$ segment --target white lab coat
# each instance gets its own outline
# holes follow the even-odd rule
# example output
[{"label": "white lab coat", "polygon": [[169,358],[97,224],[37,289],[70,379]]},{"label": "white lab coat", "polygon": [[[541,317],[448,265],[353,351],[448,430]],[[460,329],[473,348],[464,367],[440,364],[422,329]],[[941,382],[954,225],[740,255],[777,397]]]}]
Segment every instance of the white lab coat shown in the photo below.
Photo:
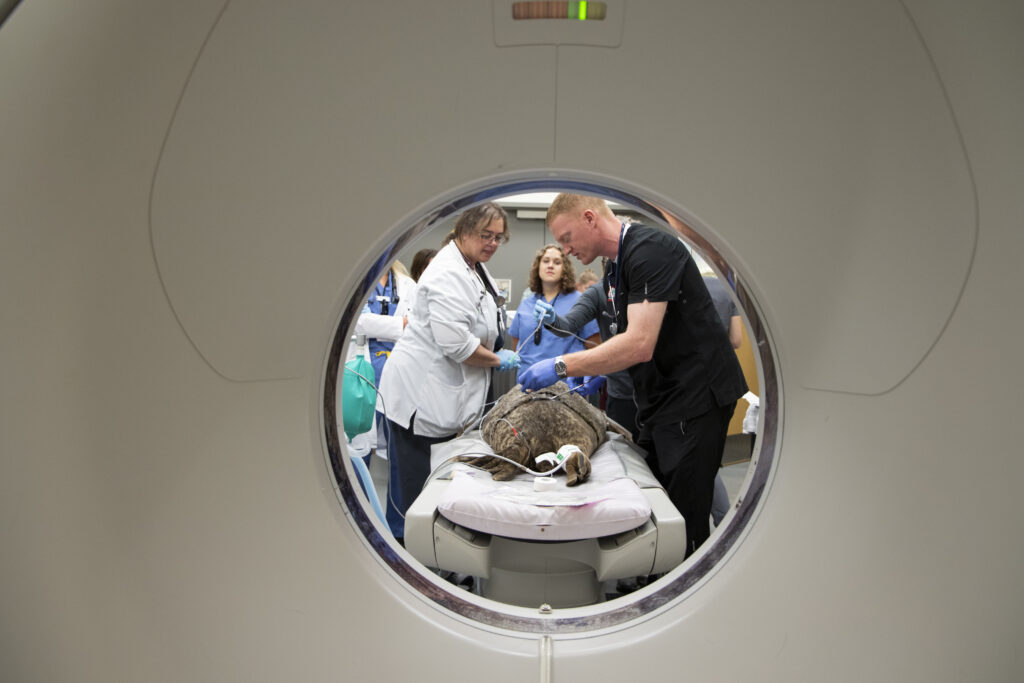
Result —
[{"label": "white lab coat", "polygon": [[[392,271],[394,285],[397,302],[394,308],[394,315],[386,315],[371,313],[363,313],[358,317],[353,334],[357,336],[364,335],[368,339],[375,339],[383,341],[395,341],[403,334],[404,328],[403,317],[410,314],[410,309],[415,298],[416,282],[408,277]],[[350,448],[362,456],[374,448],[380,457],[386,458],[385,441],[378,433],[377,420],[371,430],[355,436],[350,443]],[[385,406],[378,395],[376,410],[383,413]],[[363,355],[372,361],[366,348],[362,347]],[[356,354],[350,352],[350,358]]]},{"label": "white lab coat", "polygon": [[[389,419],[407,429],[415,412],[414,433],[422,436],[439,437],[451,435],[470,423],[482,413],[490,380],[491,368],[470,366],[463,363],[480,344],[492,350],[498,334],[497,305],[476,272],[468,266],[453,241],[439,251],[419,280],[409,324],[395,346],[383,372],[379,390]],[[484,276],[497,291],[493,281],[484,268]]]},{"label": "white lab coat", "polygon": [[364,313],[359,316],[356,323],[354,334],[359,335],[365,335],[369,339],[376,339],[384,341],[396,341],[403,333],[403,316],[408,315],[411,306],[415,297],[416,282],[409,277],[393,272],[393,280],[398,300],[395,309],[394,315],[383,315],[371,313]]}]

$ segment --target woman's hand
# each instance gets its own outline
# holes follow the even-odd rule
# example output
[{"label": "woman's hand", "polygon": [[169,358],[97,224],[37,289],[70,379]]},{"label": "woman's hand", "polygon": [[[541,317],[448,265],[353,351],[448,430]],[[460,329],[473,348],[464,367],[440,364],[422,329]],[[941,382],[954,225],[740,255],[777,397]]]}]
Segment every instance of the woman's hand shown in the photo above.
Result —
[{"label": "woman's hand", "polygon": [[508,349],[503,349],[496,352],[500,362],[498,368],[499,371],[506,371],[518,368],[520,364],[520,356],[514,352]]},{"label": "woman's hand", "polygon": [[542,298],[539,298],[534,307],[534,313],[535,319],[539,322],[543,321],[546,324],[553,324],[555,321],[555,314],[552,305]]}]

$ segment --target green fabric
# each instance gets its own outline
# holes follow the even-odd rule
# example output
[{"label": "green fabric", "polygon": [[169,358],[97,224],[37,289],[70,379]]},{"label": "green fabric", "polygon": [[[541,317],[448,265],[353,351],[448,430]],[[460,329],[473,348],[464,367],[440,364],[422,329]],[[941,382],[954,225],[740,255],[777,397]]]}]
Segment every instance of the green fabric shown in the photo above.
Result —
[{"label": "green fabric", "polygon": [[376,401],[376,390],[373,385],[374,377],[374,370],[371,362],[362,355],[358,355],[345,364],[342,391],[342,414],[344,430],[350,440],[358,434],[369,431],[373,425]]}]

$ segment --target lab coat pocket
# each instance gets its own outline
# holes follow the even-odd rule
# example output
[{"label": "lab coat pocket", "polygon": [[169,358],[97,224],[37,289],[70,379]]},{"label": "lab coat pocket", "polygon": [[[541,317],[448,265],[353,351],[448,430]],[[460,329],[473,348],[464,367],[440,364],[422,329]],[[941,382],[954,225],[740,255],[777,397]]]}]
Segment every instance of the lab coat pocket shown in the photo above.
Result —
[{"label": "lab coat pocket", "polygon": [[461,367],[441,363],[432,367],[430,372],[423,378],[419,393],[422,399],[417,407],[418,420],[422,420],[436,427],[447,429],[457,429],[461,426],[467,383]]}]

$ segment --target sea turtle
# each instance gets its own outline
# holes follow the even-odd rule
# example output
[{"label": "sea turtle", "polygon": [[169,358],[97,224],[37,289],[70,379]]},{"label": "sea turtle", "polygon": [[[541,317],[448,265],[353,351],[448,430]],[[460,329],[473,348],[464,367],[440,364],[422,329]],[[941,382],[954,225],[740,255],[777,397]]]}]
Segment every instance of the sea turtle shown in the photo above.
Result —
[{"label": "sea turtle", "polygon": [[[556,452],[563,446],[570,444],[578,447],[580,452],[569,456],[566,462],[567,485],[572,486],[586,481],[590,474],[590,456],[606,439],[609,428],[629,438],[629,433],[607,417],[604,413],[569,388],[563,381],[540,390],[524,393],[518,384],[501,397],[483,419],[481,425],[481,437],[496,453],[535,471],[546,472],[556,465],[550,462],[537,462],[536,457],[545,453]],[[490,472],[494,480],[509,480],[522,472],[520,468],[503,460],[489,456],[465,457],[463,460]]]}]

